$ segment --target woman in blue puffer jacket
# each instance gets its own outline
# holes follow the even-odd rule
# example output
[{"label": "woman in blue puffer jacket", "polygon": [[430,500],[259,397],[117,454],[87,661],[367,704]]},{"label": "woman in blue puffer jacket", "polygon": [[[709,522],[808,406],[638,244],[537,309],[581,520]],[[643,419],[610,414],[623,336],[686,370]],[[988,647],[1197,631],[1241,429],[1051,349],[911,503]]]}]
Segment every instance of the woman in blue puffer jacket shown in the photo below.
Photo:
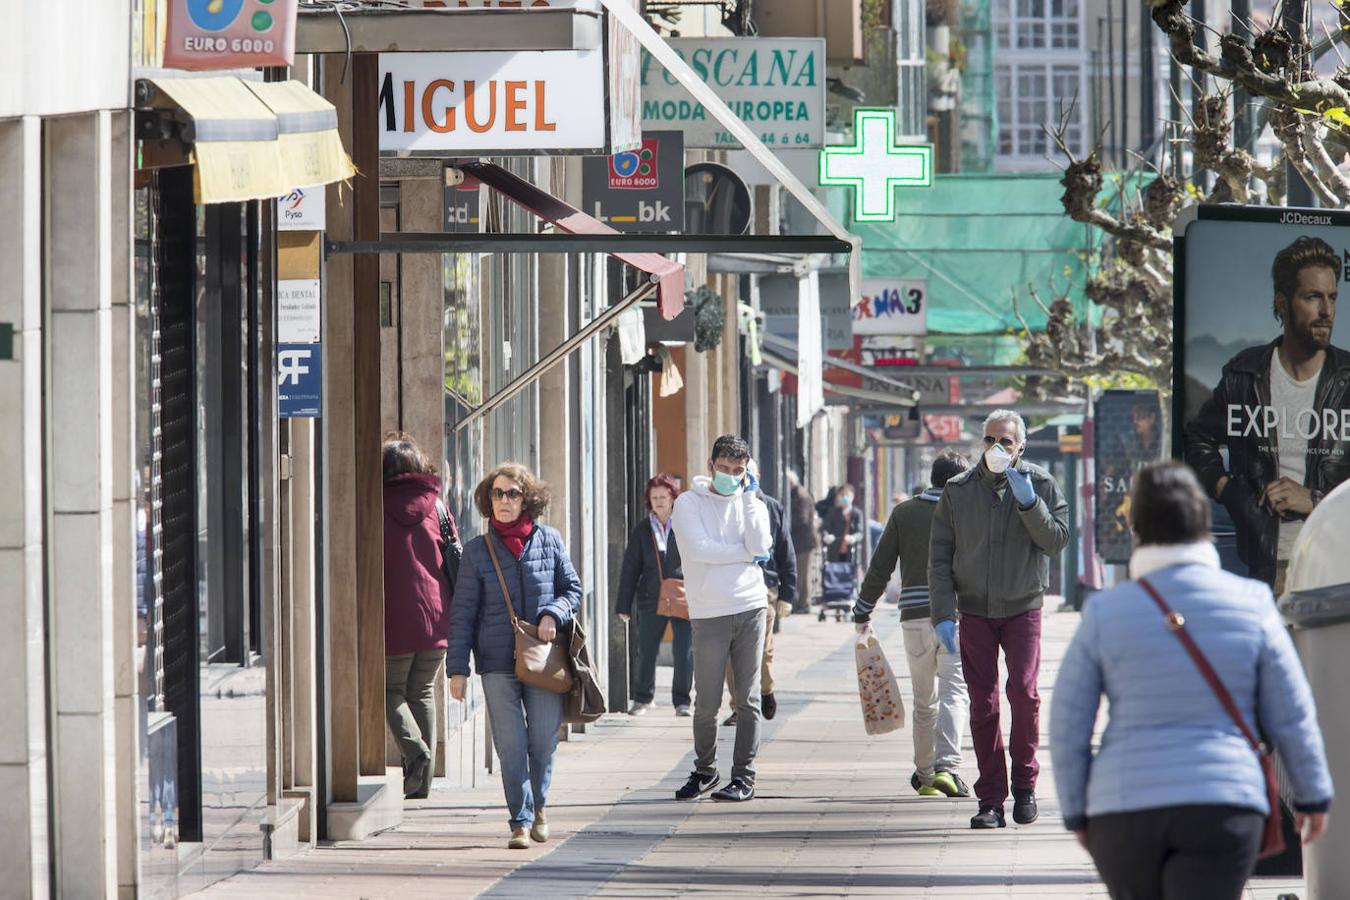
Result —
[{"label": "woman in blue puffer jacket", "polygon": [[[1092,598],[1065,656],[1054,688],[1050,729],[1051,756],[1065,824],[1090,853],[1113,898],[1239,898],[1256,861],[1269,806],[1259,758],[1166,621],[1162,612],[1137,581],[1128,581]],[[1304,843],[1314,841],[1324,830],[1333,790],[1310,689],[1267,585],[1222,571],[1210,535],[1209,504],[1192,470],[1171,461],[1145,467],[1135,476],[1130,513],[1136,547],[1129,564],[1132,578],[1145,578],[1176,614],[1233,699],[1249,728],[1260,728],[1285,762]],[[1094,726],[1103,695],[1109,701],[1109,720],[1096,755],[1091,752]]]},{"label": "woman in blue puffer jacket", "polygon": [[[518,618],[536,625],[541,639],[548,640],[571,622],[580,604],[581,586],[558,531],[537,522],[549,503],[548,487],[523,466],[511,462],[497,467],[476,487],[474,498],[479,512],[490,520],[487,532],[465,545],[451,608],[447,668],[453,698],[464,700],[472,650],[474,667],[481,677],[493,738],[499,756],[511,832],[508,848],[527,849],[530,839],[541,843],[549,839],[545,811],[558,735],[563,718],[563,696],[522,684],[515,676],[515,637],[507,607],[509,601]],[[503,595],[487,542],[492,541],[510,599]]]}]

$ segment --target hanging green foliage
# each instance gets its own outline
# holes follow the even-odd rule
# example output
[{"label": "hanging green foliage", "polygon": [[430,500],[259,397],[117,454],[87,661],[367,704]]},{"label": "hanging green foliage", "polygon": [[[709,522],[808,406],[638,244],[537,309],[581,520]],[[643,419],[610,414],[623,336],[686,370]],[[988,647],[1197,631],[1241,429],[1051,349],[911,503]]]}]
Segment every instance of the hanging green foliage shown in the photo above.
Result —
[{"label": "hanging green foliage", "polygon": [[685,306],[693,309],[695,320],[695,351],[700,352],[707,352],[717,348],[721,342],[725,319],[725,309],[721,295],[707,286],[701,286],[696,290],[686,292]]}]

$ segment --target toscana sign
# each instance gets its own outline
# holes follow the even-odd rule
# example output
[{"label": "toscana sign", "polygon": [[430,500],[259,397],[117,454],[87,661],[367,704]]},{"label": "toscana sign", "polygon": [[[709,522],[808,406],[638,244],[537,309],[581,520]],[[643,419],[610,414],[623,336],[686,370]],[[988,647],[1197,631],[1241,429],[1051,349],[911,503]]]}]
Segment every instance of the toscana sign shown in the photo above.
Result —
[{"label": "toscana sign", "polygon": [[[783,39],[747,38],[673,38],[668,43],[741,119],[757,132],[765,145],[782,148],[810,148],[823,146],[825,117],[825,42],[823,38]],[[641,69],[642,122],[644,130],[683,129],[687,148],[732,148],[740,145],[669,73],[644,51]]]}]

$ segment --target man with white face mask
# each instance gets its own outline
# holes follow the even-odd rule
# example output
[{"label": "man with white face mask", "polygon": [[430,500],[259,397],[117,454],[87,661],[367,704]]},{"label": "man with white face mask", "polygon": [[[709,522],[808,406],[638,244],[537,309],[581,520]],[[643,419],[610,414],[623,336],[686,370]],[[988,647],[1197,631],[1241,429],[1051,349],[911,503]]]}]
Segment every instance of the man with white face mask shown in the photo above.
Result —
[{"label": "man with white face mask", "polygon": [[1008,668],[1008,694],[1012,715],[1009,753],[1012,762],[1011,783],[1016,824],[1031,824],[1038,816],[1036,800],[1039,695],[1037,691],[1043,597],[1049,583],[1049,559],[1062,551],[1069,541],[1068,504],[1050,473],[1021,459],[1026,443],[1026,426],[1020,415],[1010,410],[996,410],[985,420],[983,457],[977,466],[949,480],[935,511],[931,530],[929,586],[933,622],[939,637],[951,652],[956,652],[958,614],[960,654],[970,702],[971,734],[980,774],[974,788],[980,811],[971,820],[972,829],[1005,828],[1003,807],[1009,793],[1009,774],[999,719],[998,655],[1002,648]]}]

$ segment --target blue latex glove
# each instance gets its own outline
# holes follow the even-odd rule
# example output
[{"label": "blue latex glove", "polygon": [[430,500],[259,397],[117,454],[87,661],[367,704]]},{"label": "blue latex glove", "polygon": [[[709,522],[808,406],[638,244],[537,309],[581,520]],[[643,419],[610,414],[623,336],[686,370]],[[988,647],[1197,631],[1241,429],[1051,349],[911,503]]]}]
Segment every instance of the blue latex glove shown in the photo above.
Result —
[{"label": "blue latex glove", "polygon": [[757,564],[764,564],[770,561],[770,555],[766,554],[753,557],[753,562]]},{"label": "blue latex glove", "polygon": [[751,493],[758,492],[760,488],[760,482],[758,476],[752,472],[747,471],[744,489],[746,493]]},{"label": "blue latex glove", "polygon": [[945,620],[938,623],[934,626],[937,635],[939,639],[948,652],[954,655],[958,652],[956,644],[957,628],[956,622],[952,620]]},{"label": "blue latex glove", "polygon": [[1014,497],[1022,509],[1028,509],[1035,504],[1036,496],[1029,477],[1014,467],[1009,467],[1006,471],[1007,480]]}]

